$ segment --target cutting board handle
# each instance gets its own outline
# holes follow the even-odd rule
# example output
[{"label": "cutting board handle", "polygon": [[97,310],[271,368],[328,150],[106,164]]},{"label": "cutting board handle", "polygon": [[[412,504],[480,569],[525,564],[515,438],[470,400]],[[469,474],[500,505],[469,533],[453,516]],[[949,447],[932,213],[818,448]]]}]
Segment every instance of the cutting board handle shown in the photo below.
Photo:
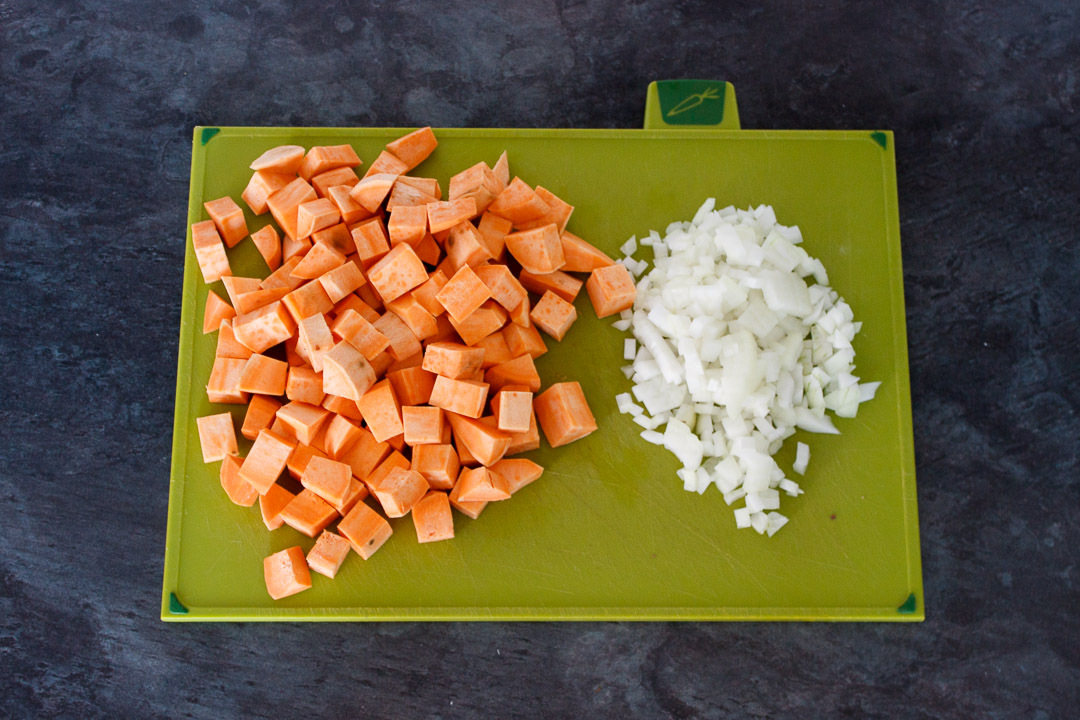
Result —
[{"label": "cutting board handle", "polygon": [[710,80],[678,79],[651,82],[648,87],[643,128],[649,130],[672,129],[721,129],[736,130],[741,129],[733,84],[724,81]]}]

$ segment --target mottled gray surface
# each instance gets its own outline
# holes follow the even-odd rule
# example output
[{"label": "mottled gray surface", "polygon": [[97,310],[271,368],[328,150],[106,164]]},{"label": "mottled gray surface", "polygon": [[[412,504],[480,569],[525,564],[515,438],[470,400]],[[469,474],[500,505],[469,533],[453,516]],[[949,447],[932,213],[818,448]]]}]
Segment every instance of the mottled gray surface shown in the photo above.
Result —
[{"label": "mottled gray surface", "polygon": [[[0,404],[0,717],[296,717],[307,715],[410,717],[1075,717],[1080,699],[1078,391],[1080,160],[1080,11],[1075,3],[913,3],[876,11],[863,3],[786,2],[770,10],[755,3],[504,3],[485,8],[474,2],[311,4],[299,11],[273,2],[0,2],[0,359],[6,384]],[[662,76],[719,77],[736,83],[744,126],[760,128],[891,128],[896,131],[927,616],[924,625],[693,624],[165,625],[158,618],[191,129],[194,124],[639,127],[646,83]]]}]

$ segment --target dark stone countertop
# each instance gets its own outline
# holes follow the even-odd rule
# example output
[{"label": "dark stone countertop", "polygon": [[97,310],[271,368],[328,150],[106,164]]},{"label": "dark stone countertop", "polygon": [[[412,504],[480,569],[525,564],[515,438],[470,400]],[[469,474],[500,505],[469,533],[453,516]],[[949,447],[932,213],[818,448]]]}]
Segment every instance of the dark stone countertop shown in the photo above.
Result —
[{"label": "dark stone countertop", "polygon": [[[302,4],[259,2],[164,3],[0,0],[0,301],[0,353],[6,384],[0,407],[0,715],[7,717],[295,717],[320,714],[397,717],[1074,717],[1080,696],[1079,568],[1080,319],[1080,148],[1080,6],[1062,2],[826,3],[587,2]],[[606,624],[166,625],[158,619],[191,131],[195,124],[640,127],[645,85],[654,78],[698,76],[734,81],[745,128],[892,128],[896,135],[927,620],[922,624]]]}]

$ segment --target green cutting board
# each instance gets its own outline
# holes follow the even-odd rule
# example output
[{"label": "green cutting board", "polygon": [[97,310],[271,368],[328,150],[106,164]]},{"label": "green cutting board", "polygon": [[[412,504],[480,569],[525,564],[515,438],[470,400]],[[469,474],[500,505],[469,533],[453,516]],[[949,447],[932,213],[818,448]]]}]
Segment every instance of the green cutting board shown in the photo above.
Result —
[{"label": "green cutting board", "polygon": [[[262,558],[292,545],[309,548],[312,541],[287,527],[267,533],[256,508],[233,506],[218,484],[219,463],[203,464],[194,418],[228,410],[241,422],[243,407],[211,405],[205,395],[217,334],[201,334],[202,315],[209,287],[202,282],[188,232],[182,305],[170,498],[161,615],[169,621],[280,620],[922,620],[923,608],[893,138],[892,133],[683,129],[664,121],[664,99],[653,85],[648,104],[651,130],[450,129],[436,131],[441,145],[414,173],[438,178],[445,189],[450,175],[482,159],[492,163],[507,149],[513,174],[550,189],[576,206],[568,228],[612,255],[626,239],[692,216],[706,197],[717,197],[718,206],[772,204],[781,223],[801,226],[807,251],[824,261],[833,287],[847,299],[864,326],[855,343],[859,376],[883,385],[854,420],[837,419],[840,436],[795,435],[777,457],[789,469],[796,439],[810,443],[812,458],[800,498],[783,498],[781,511],[792,519],[773,539],[735,528],[732,512],[714,487],[701,496],[683,491],[673,455],[640,439],[638,426],[616,411],[614,396],[631,386],[620,371],[624,335],[596,318],[584,292],[577,302],[579,319],[565,339],[536,362],[545,384],[577,379],[588,397],[600,431],[555,451],[545,446],[527,455],[545,467],[544,477],[505,502],[491,503],[476,522],[455,513],[455,540],[419,546],[409,517],[392,520],[394,536],[367,562],[351,554],[334,581],[314,574],[312,589],[283,600],[271,601],[262,582]],[[275,144],[351,144],[367,163],[404,130],[379,128],[224,128],[195,128],[187,225],[207,218],[201,202],[225,195],[238,199],[250,175],[249,162]],[[265,275],[266,269],[250,241],[228,251],[235,275]],[[721,96],[731,93],[715,125],[738,128],[733,91],[721,82]],[[251,232],[270,221],[247,213]]]}]

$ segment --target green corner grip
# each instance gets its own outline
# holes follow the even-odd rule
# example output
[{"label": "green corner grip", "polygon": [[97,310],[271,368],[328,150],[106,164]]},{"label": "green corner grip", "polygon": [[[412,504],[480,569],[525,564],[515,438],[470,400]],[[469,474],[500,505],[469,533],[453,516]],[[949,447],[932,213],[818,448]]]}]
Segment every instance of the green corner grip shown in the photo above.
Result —
[{"label": "green corner grip", "polygon": [[643,127],[648,130],[667,129],[721,129],[736,130],[741,129],[735,97],[734,87],[728,81],[680,79],[655,81],[648,86]]},{"label": "green corner grip", "polygon": [[902,605],[897,608],[897,612],[901,614],[911,614],[915,613],[917,603],[915,594],[911,593]]},{"label": "green corner grip", "polygon": [[169,611],[173,614],[186,614],[189,612],[186,606],[183,605],[178,599],[175,593],[170,592],[169,599]]},{"label": "green corner grip", "polygon": [[204,146],[209,143],[210,140],[220,132],[220,128],[214,127],[203,127],[201,134],[201,141]]},{"label": "green corner grip", "polygon": [[875,131],[870,133],[870,138],[884,149],[888,149],[888,137],[886,133],[881,131]]}]

